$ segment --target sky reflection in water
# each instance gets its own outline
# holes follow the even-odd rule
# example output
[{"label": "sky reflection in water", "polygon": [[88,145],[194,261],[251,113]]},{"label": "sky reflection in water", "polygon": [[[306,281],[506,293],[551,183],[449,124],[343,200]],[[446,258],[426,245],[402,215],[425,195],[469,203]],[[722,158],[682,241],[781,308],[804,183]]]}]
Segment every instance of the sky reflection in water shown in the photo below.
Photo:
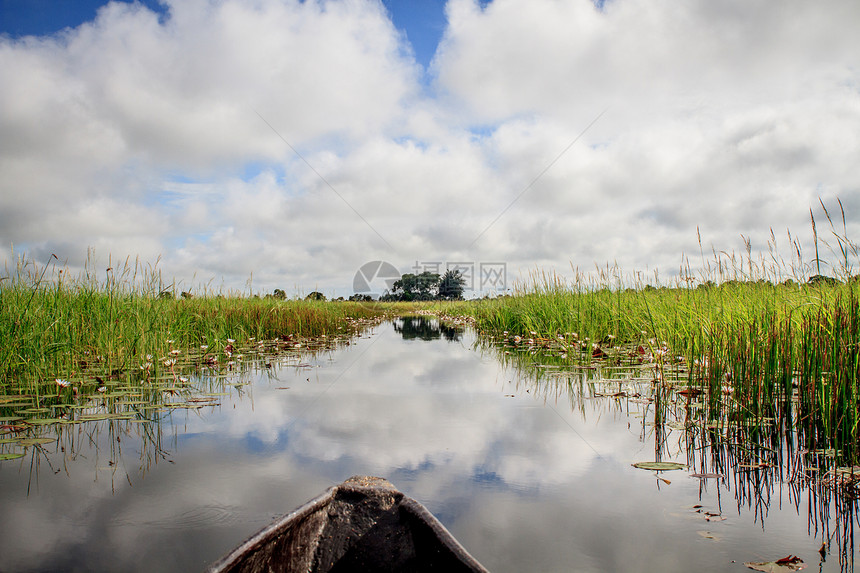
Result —
[{"label": "sky reflection in water", "polygon": [[[492,571],[744,571],[743,561],[770,561],[793,553],[814,567],[821,540],[809,535],[803,506],[799,514],[781,489],[775,491],[764,522],[746,509],[739,511],[733,494],[709,479],[700,493],[700,481],[681,471],[664,473],[670,485],[629,464],[655,459],[654,437],[642,423],[643,405],[605,398],[582,400],[574,409],[565,393],[556,401],[490,355],[473,351],[474,335],[439,331],[437,322],[408,324],[401,320],[394,326],[385,323],[347,347],[307,361],[305,367],[283,366],[253,374],[251,383],[223,398],[220,407],[177,412],[156,430],[164,457],[153,456],[153,444],[108,432],[108,423],[61,451],[50,443],[31,470],[31,458],[0,464],[0,493],[6,526],[0,541],[0,570],[198,571],[278,516],[354,474],[383,475],[435,513],[470,552]],[[728,519],[711,523],[691,508],[695,503]],[[683,439],[670,437],[669,453],[684,462]],[[822,571],[840,571],[835,555],[823,564]]]}]

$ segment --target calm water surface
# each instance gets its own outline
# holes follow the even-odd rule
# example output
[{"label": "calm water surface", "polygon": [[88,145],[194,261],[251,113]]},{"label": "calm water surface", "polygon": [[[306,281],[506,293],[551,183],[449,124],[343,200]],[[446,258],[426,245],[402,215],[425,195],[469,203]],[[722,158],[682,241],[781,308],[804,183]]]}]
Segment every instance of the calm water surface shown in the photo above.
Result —
[{"label": "calm water surface", "polygon": [[348,346],[314,358],[248,372],[238,380],[246,385],[224,385],[218,406],[175,411],[158,425],[106,420],[52,430],[59,440],[28,449],[25,458],[0,463],[0,496],[4,526],[0,541],[0,571],[200,571],[267,523],[354,474],[381,475],[429,508],[476,558],[493,572],[552,571],[747,571],[744,561],[771,561],[791,554],[801,556],[810,570],[841,571],[837,555],[819,558],[822,536],[810,528],[807,493],[761,482],[738,501],[735,490],[752,487],[727,480],[691,478],[687,469],[657,475],[631,466],[634,462],[654,460],[656,439],[662,440],[662,459],[688,460],[683,437],[658,434],[648,420],[653,413],[645,401],[573,396],[564,386],[532,383],[531,376],[474,349],[474,334],[440,329],[438,322],[398,322],[380,325]]}]

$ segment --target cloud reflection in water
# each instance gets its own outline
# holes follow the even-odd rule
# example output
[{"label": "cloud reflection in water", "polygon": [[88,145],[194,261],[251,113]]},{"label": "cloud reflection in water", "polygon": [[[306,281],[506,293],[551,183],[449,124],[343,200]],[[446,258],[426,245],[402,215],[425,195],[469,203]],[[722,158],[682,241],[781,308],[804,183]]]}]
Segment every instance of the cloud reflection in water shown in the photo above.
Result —
[{"label": "cloud reflection in water", "polygon": [[[723,571],[729,562],[765,555],[800,554],[813,545],[802,517],[769,521],[767,532],[747,515],[733,516],[733,503],[721,509],[732,519],[718,524],[705,523],[685,509],[698,502],[718,508],[717,487],[699,497],[699,483],[680,471],[668,476],[673,484],[656,486],[652,474],[629,467],[633,461],[653,459],[654,445],[641,437],[641,422],[613,399],[583,400],[574,409],[563,394],[557,402],[521,381],[517,372],[472,349],[473,336],[404,339],[391,325],[381,325],[374,336],[360,339],[350,346],[306,361],[309,367],[277,366],[215,408],[174,414],[176,441],[166,440],[172,464],[160,459],[141,476],[135,444],[124,445],[121,478],[112,481],[104,470],[93,470],[95,451],[68,462],[68,472],[40,472],[37,491],[26,498],[27,473],[9,465],[0,466],[0,486],[5,516],[13,526],[0,539],[0,570],[92,569],[108,571],[199,570],[265,524],[353,474],[382,475],[432,510],[480,561],[493,571],[622,571],[626,570]],[[713,529],[725,542],[706,540],[696,531]]]}]

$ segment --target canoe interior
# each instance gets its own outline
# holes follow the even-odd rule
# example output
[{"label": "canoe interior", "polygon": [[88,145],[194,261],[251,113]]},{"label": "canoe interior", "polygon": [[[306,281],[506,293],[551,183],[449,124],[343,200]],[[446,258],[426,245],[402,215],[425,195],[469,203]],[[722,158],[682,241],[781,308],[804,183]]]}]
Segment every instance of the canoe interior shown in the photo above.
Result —
[{"label": "canoe interior", "polygon": [[337,486],[256,534],[211,568],[210,573],[291,572],[312,572],[316,573],[358,571],[399,572],[448,571],[453,572],[487,572],[420,503],[406,496],[383,478],[356,476]]}]

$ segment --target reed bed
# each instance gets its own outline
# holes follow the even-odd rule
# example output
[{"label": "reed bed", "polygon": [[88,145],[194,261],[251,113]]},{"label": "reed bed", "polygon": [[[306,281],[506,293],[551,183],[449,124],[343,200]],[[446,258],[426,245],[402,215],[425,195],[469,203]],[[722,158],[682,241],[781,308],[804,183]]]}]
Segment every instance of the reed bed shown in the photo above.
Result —
[{"label": "reed bed", "polygon": [[222,295],[175,296],[171,286],[165,287],[158,272],[127,260],[117,268],[110,268],[100,280],[90,268],[72,279],[67,270],[50,264],[45,266],[21,259],[15,269],[0,279],[0,391],[26,391],[34,385],[48,384],[87,368],[109,373],[134,367],[152,357],[167,357],[172,349],[210,347],[213,352],[219,352],[233,341],[260,340],[288,336],[311,337],[348,331],[361,321],[383,315],[387,308],[367,304],[347,302],[329,303],[310,300],[287,300],[242,296],[237,293]]},{"label": "reed bed", "polygon": [[[852,464],[860,460],[860,279],[852,275],[852,260],[857,258],[857,247],[842,234],[833,232],[835,261],[830,268],[832,277],[822,276],[818,244],[827,244],[816,235],[816,255],[812,262],[802,263],[800,244],[792,239],[793,260],[784,262],[772,247],[768,257],[753,261],[747,241],[747,255],[715,254],[702,276],[693,277],[687,263],[672,286],[646,285],[638,276],[625,280],[615,267],[588,274],[575,272],[572,280],[552,273],[535,272],[512,295],[482,302],[470,309],[478,328],[489,334],[569,347],[569,360],[604,358],[625,349],[637,349],[653,360],[655,380],[671,384],[684,383],[705,395],[707,420],[727,420],[741,424],[777,423],[799,428],[809,449],[836,449]],[[664,369],[672,369],[672,377],[664,376]]]},{"label": "reed bed", "polygon": [[552,282],[516,296],[483,303],[473,310],[478,327],[484,331],[578,343],[586,347],[585,356],[601,355],[603,349],[644,348],[654,360],[656,380],[663,380],[664,367],[681,373],[688,385],[705,392],[712,419],[724,419],[728,408],[737,422],[786,417],[802,419],[810,448],[846,448],[852,460],[860,457],[860,301],[857,282],[797,286],[745,282],[701,288],[672,288],[633,290],[567,290],[553,277]]}]

